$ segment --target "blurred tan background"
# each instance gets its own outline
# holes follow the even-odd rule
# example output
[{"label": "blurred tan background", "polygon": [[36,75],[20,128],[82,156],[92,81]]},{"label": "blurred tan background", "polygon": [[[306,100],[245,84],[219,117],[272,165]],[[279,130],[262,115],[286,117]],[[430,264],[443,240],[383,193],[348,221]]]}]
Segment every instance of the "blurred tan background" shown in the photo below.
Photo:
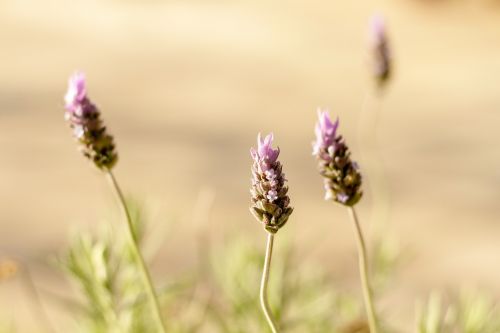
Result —
[{"label": "blurred tan background", "polygon": [[[203,187],[217,191],[209,226],[214,243],[236,233],[249,235],[255,243],[265,245],[262,229],[249,213],[250,149],[258,132],[274,132],[289,183],[294,214],[280,236],[294,240],[303,253],[327,266],[346,286],[357,283],[355,248],[346,211],[342,207],[323,201],[322,184],[310,151],[317,106],[325,106],[341,118],[341,130],[353,150],[353,157],[359,159],[361,147],[356,134],[364,97],[374,89],[367,64],[367,30],[369,17],[376,11],[386,15],[395,63],[395,76],[384,99],[378,131],[378,144],[386,169],[391,196],[390,231],[412,258],[402,266],[391,289],[379,303],[395,326],[403,328],[411,321],[415,297],[424,297],[431,289],[473,285],[491,289],[500,297],[500,228],[499,221],[500,175],[500,3],[491,0],[283,1],[209,1],[21,1],[0,1],[0,257],[20,257],[33,267],[36,282],[50,289],[66,288],[60,276],[38,263],[63,251],[70,231],[96,228],[117,207],[104,179],[77,151],[63,116],[63,99],[68,77],[76,68],[87,72],[90,97],[96,102],[117,142],[120,159],[115,172],[125,190],[152,205],[158,230],[165,231],[165,240],[153,265],[156,278],[187,269],[195,256],[193,208]],[[0,312],[3,317],[20,316],[31,302],[15,283],[0,285]],[[368,228],[373,193],[367,192],[360,205],[360,216]]]}]

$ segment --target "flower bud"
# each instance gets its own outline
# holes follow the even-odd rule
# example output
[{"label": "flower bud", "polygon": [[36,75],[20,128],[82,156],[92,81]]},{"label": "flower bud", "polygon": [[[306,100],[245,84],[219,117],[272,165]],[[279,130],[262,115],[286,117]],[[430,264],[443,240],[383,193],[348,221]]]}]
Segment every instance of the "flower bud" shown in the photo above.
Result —
[{"label": "flower bud", "polygon": [[319,119],[315,129],[316,136],[316,140],[313,144],[313,155],[317,158],[319,172],[324,177],[325,200],[332,200],[347,206],[353,206],[361,199],[362,195],[361,185],[362,183],[362,177],[357,164],[351,160],[349,150],[342,136],[336,134],[339,124],[339,120],[332,122],[329,116],[328,112],[319,110],[318,115]]},{"label": "flower bud", "polygon": [[281,163],[277,160],[280,150],[272,148],[273,134],[269,134],[263,141],[259,132],[257,143],[257,149],[251,148],[250,152],[253,159],[252,172],[252,186],[250,191],[252,196],[252,204],[250,210],[257,220],[261,222],[267,231],[274,234],[283,226],[284,226],[293,210],[289,205],[290,199],[287,194],[288,188],[285,184],[286,180],[283,172]]},{"label": "flower bud", "polygon": [[100,118],[100,113],[96,106],[91,102],[87,95],[86,82],[84,74],[77,71],[69,80],[68,90],[65,96],[65,118],[69,123],[73,131],[74,136],[80,145],[80,149],[84,155],[88,158],[100,169],[111,169],[116,163],[118,158],[112,136],[108,134]]},{"label": "flower bud", "polygon": [[381,15],[375,15],[371,18],[369,34],[370,51],[372,60],[373,75],[380,86],[387,82],[390,78],[392,71],[391,55],[390,50],[389,41],[387,35],[385,20]]}]

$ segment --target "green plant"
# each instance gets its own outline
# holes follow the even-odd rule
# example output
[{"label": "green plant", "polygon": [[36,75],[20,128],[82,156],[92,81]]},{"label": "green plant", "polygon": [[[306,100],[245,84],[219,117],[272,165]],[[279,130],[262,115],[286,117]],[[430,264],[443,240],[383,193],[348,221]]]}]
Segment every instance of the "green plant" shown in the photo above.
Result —
[{"label": "green plant", "polygon": [[[156,327],[147,303],[147,299],[140,281],[140,273],[137,269],[133,251],[124,230],[120,229],[115,230],[110,223],[95,236],[88,233],[78,233],[73,239],[68,250],[59,260],[60,265],[78,287],[80,295],[75,307],[77,311],[76,319],[81,332],[90,333],[132,333],[153,332]],[[188,279],[182,284],[170,284],[158,292],[162,308],[166,309],[180,302],[190,284]],[[140,245],[145,233],[145,225],[143,212],[134,201],[129,200],[127,204],[130,208],[130,213],[135,237]],[[183,326],[173,318],[169,322],[169,328],[176,329]]]},{"label": "green plant", "polygon": [[[309,333],[340,332],[348,333],[346,329],[359,322],[362,311],[362,304],[351,295],[339,292],[332,283],[329,275],[313,262],[302,262],[293,250],[292,246],[289,244],[278,247],[273,268],[273,274],[270,278],[270,305],[275,311],[278,323],[282,330],[291,333],[307,332]],[[245,240],[237,238],[217,249],[212,258],[212,269],[209,280],[213,281],[214,296],[210,305],[211,324],[218,332],[231,333],[260,333],[269,331],[267,323],[259,310],[259,299],[255,292],[259,287],[260,272],[264,256],[259,248]]]},{"label": "green plant", "polygon": [[451,297],[451,301],[447,303],[443,301],[443,297],[440,292],[435,292],[430,295],[428,301],[418,306],[417,313],[416,331],[419,333],[496,333],[500,332],[500,306],[492,298],[481,292],[464,291],[457,297]]}]

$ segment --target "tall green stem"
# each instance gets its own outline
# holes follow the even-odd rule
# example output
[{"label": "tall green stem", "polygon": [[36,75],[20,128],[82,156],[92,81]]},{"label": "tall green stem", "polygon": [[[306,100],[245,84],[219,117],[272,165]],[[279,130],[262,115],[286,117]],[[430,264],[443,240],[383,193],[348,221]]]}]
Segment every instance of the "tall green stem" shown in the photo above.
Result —
[{"label": "tall green stem", "polygon": [[278,333],[277,325],[275,320],[270,310],[268,301],[267,292],[268,282],[270,273],[270,269],[274,238],[274,234],[268,233],[267,243],[266,250],[265,259],[260,289],[260,300],[261,306],[267,321],[273,333]]},{"label": "tall green stem", "polygon": [[376,314],[372,298],[372,292],[369,281],[367,256],[365,243],[361,228],[354,207],[348,207],[348,211],[353,223],[357,243],[358,251],[359,265],[360,275],[364,298],[368,321],[371,333],[378,333],[378,323]]},{"label": "tall green stem", "polygon": [[107,175],[115,191],[126,218],[128,228],[127,228],[133,254],[139,267],[143,281],[151,306],[155,319],[158,331],[161,333],[166,333],[165,324],[162,317],[158,298],[155,292],[150,274],[148,270],[141,252],[140,252],[130,213],[123,194],[111,170],[107,170]]}]

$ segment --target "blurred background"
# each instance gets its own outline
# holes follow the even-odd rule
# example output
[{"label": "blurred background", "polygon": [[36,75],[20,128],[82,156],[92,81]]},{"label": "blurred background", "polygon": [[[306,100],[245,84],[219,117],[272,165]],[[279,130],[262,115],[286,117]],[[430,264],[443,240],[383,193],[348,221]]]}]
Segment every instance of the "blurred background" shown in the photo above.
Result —
[{"label": "blurred background", "polygon": [[[466,284],[487,288],[499,297],[500,211],[499,95],[500,79],[500,2],[492,0],[280,1],[271,0],[103,1],[0,1],[0,257],[19,258],[30,266],[36,284],[63,292],[69,287],[57,273],[40,264],[64,250],[70,232],[95,229],[118,208],[104,177],[79,154],[63,115],[63,99],[69,75],[78,69],[87,73],[89,95],[101,110],[109,131],[115,136],[120,159],[115,172],[124,190],[152,206],[155,232],[166,237],[151,265],[156,279],[188,269],[196,256],[197,232],[202,227],[214,244],[239,234],[264,249],[265,233],[249,213],[250,151],[258,132],[274,132],[289,183],[294,214],[279,236],[292,241],[303,257],[317,262],[337,276],[339,285],[357,290],[358,279],[355,246],[347,213],[342,206],[323,201],[323,185],[310,152],[317,106],[328,107],[341,121],[340,129],[352,149],[353,159],[361,159],[363,146],[359,139],[360,117],[366,96],[373,94],[374,84],[369,65],[368,24],[371,14],[380,12],[386,17],[394,64],[394,76],[383,98],[376,135],[376,146],[383,162],[390,203],[386,230],[411,257],[399,270],[391,286],[378,303],[394,324],[404,328],[413,316],[413,300],[436,288],[457,288]],[[21,322],[19,328],[32,325],[24,316],[32,301],[17,283],[0,285],[0,313]],[[197,202],[207,192],[216,193],[206,226],[193,223]],[[358,209],[368,234],[374,194],[367,188]],[[50,315],[58,317],[58,309],[49,309]]]}]

